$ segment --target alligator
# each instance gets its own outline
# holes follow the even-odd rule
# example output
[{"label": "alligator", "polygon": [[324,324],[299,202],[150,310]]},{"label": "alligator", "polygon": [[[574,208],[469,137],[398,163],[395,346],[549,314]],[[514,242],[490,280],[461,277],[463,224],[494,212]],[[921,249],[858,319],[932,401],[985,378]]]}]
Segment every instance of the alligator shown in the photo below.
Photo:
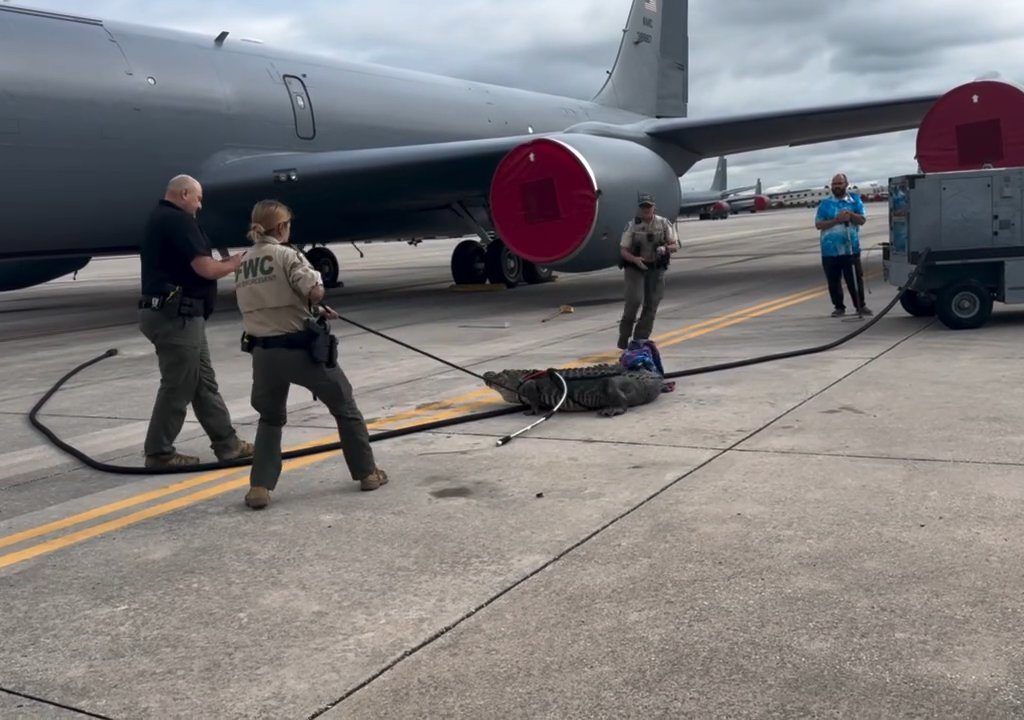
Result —
[{"label": "alligator", "polygon": [[552,373],[557,372],[565,379],[569,392],[560,410],[570,412],[587,410],[598,411],[599,416],[610,417],[624,414],[629,407],[650,403],[662,393],[671,391],[675,384],[664,381],[660,374],[643,369],[629,370],[619,364],[600,364],[580,368],[543,370],[531,369],[508,369],[497,372],[485,372],[483,377],[487,386],[497,391],[507,403],[529,405],[526,415],[539,414],[541,408],[549,410],[554,408],[562,398],[563,386]]}]

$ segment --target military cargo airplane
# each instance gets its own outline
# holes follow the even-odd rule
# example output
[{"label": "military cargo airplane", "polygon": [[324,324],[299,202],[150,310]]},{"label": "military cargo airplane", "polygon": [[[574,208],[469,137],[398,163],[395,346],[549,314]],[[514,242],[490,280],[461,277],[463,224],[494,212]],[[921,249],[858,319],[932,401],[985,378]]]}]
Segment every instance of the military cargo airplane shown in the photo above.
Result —
[{"label": "military cargo airplane", "polygon": [[0,5],[0,154],[4,174],[0,210],[0,290],[29,286],[78,270],[95,255],[136,253],[144,220],[171,176],[186,172],[205,185],[201,222],[215,247],[242,247],[253,202],[274,196],[295,208],[295,236],[329,285],[338,278],[338,262],[326,243],[382,238],[477,236],[456,245],[450,265],[456,283],[542,281],[554,270],[573,272],[606,268],[618,263],[617,238],[636,208],[638,192],[653,193],[662,212],[674,217],[680,205],[680,177],[701,158],[777,146],[809,143],[915,128],[938,95],[706,119],[687,119],[688,9],[686,0],[633,0],[614,65],[599,92],[589,101],[300,54],[233,37],[228,30],[209,36]]},{"label": "military cargo airplane", "polygon": [[737,213],[745,210],[751,213],[751,214],[768,209],[770,205],[770,201],[768,196],[764,194],[761,180],[758,178],[753,189],[753,194],[747,194],[729,198],[727,201],[732,213]]},{"label": "military cargo airplane", "polygon": [[698,215],[700,220],[725,218],[732,212],[737,211],[732,203],[737,202],[746,209],[751,201],[751,196],[735,197],[745,192],[756,189],[758,185],[728,188],[727,171],[727,158],[723,156],[718,159],[715,176],[710,187],[707,191],[700,191],[682,192],[680,211],[681,215]]}]

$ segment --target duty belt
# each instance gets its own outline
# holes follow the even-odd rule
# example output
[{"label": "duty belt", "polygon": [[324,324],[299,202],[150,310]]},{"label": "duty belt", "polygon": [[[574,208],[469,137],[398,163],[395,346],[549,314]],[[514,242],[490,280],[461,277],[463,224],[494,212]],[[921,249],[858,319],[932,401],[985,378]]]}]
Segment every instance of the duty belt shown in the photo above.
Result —
[{"label": "duty belt", "polygon": [[305,349],[309,347],[311,340],[310,332],[305,331],[298,332],[281,335],[260,337],[248,336],[249,341],[253,347],[261,347],[265,349],[278,349],[282,348],[291,349]]},{"label": "duty belt", "polygon": [[174,300],[178,306],[178,315],[186,317],[198,317],[204,315],[205,303],[203,299],[180,295],[176,292],[168,295],[143,295],[138,302],[139,309],[147,309],[155,311],[161,310]]}]

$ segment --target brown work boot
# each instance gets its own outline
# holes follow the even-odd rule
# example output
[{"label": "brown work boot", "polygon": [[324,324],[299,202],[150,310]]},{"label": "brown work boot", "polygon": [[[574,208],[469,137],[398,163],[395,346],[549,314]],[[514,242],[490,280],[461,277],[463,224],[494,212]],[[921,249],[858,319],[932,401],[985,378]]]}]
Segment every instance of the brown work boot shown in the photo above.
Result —
[{"label": "brown work boot", "polygon": [[235,449],[227,453],[218,456],[219,461],[229,461],[253,456],[255,448],[253,444],[239,439]]},{"label": "brown work boot", "polygon": [[371,491],[376,489],[388,482],[388,477],[385,471],[377,467],[371,474],[366,477],[359,480],[362,491]]},{"label": "brown work boot", "polygon": [[245,504],[250,508],[258,510],[267,507],[270,501],[270,491],[264,487],[252,486],[249,490],[245,497]]},{"label": "brown work boot", "polygon": [[147,455],[145,459],[145,468],[154,468],[179,467],[199,464],[200,458],[174,452],[173,453],[156,455]]}]

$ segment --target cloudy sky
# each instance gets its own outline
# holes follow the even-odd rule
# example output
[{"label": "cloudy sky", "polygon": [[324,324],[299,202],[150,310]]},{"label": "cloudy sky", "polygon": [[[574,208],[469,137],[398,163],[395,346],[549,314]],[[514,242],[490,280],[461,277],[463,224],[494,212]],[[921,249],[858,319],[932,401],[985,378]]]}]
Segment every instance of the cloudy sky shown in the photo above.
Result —
[{"label": "cloudy sky", "polygon": [[[857,0],[837,3],[820,0],[690,0],[690,117],[712,116],[944,90],[993,72],[1012,82],[1024,81],[1024,2],[1013,0]],[[222,29],[295,49],[589,99],[599,87],[615,56],[630,0],[392,0],[383,4],[340,0],[192,0],[15,0],[12,4],[119,20],[196,30],[214,35]],[[884,180],[889,176],[915,170],[913,131],[793,149],[775,149],[730,157],[730,185],[747,185],[762,177],[765,187],[823,185],[836,170],[846,171],[853,181]],[[685,189],[706,188],[712,181],[714,159],[697,164],[682,180]]]}]

